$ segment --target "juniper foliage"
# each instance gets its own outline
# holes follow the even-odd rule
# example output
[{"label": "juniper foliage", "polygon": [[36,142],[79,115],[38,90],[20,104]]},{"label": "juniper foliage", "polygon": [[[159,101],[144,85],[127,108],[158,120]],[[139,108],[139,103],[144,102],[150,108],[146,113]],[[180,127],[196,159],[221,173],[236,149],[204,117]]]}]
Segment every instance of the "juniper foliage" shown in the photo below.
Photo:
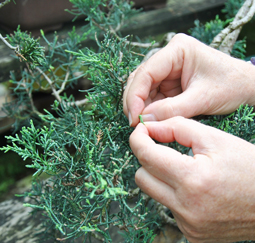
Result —
[{"label": "juniper foliage", "polygon": [[[148,49],[134,49],[129,37],[121,36],[121,29],[136,12],[128,1],[118,0],[70,0],[74,6],[70,12],[77,16],[85,15],[87,23],[82,34],[77,33],[75,27],[69,34],[69,38],[62,40],[56,33],[51,41],[41,32],[42,38],[45,42],[47,51],[32,37],[18,28],[14,35],[7,36],[9,42],[14,46],[19,46],[17,57],[26,64],[19,71],[11,73],[12,92],[13,98],[11,102],[5,104],[4,111],[15,120],[13,127],[16,135],[7,137],[11,143],[2,148],[5,152],[13,151],[19,154],[24,160],[31,159],[32,163],[26,166],[35,170],[31,190],[23,195],[32,198],[34,203],[24,204],[43,214],[45,233],[44,240],[50,239],[68,242],[91,242],[93,238],[105,242],[112,242],[112,228],[122,232],[123,242],[153,242],[156,232],[164,222],[158,211],[157,203],[147,196],[142,194],[135,184],[133,176],[140,165],[129,147],[129,136],[132,131],[123,112],[122,98],[127,77],[141,62]],[[204,116],[200,121],[208,125],[213,126],[252,142],[255,132],[253,107],[242,106],[235,112],[226,116]],[[216,18],[203,26],[197,21],[191,31],[192,35],[208,44],[217,33],[222,30],[226,22]],[[34,103],[33,95],[38,91],[51,92],[54,98],[51,108],[40,112]],[[84,77],[92,82],[92,88],[79,91],[84,97],[78,101],[76,96],[66,94],[68,89],[76,89],[78,81]],[[96,40],[97,50],[81,46],[84,39]],[[167,145],[187,154],[189,149],[174,142]],[[40,180],[41,173],[49,175],[47,180]],[[240,50],[240,58],[245,52]]]},{"label": "juniper foliage", "polygon": [[[46,231],[56,228],[55,237],[59,240],[68,240],[72,241],[77,238],[90,241],[93,237],[105,242],[112,242],[110,233],[111,228],[118,228],[124,230],[123,242],[152,242],[155,235],[155,230],[160,223],[151,199],[144,199],[134,183],[134,174],[140,165],[130,150],[128,140],[132,130],[129,126],[127,119],[123,113],[122,98],[127,78],[140,62],[139,56],[132,53],[132,47],[127,39],[117,36],[118,30],[126,18],[135,12],[127,1],[72,1],[75,8],[71,12],[86,14],[90,24],[90,30],[82,35],[78,35],[74,29],[69,34],[69,39],[61,41],[56,33],[52,41],[48,40],[42,31],[42,37],[47,44],[47,53],[39,44],[38,40],[32,39],[30,35],[17,29],[13,36],[8,36],[9,42],[14,46],[19,45],[20,51],[17,58],[26,63],[25,68],[21,69],[21,74],[12,72],[13,101],[4,105],[4,109],[9,116],[15,118],[15,132],[22,128],[15,136],[8,136],[11,144],[3,148],[6,152],[11,150],[17,153],[25,160],[29,158],[33,161],[27,167],[35,170],[33,177],[32,190],[22,195],[31,197],[35,203],[25,205],[45,213],[45,222]],[[55,98],[51,110],[46,110],[42,113],[38,111],[33,101],[33,94],[40,90],[52,91]],[[68,87],[74,88],[78,81],[83,75],[92,82],[94,88],[84,91],[84,99],[81,104],[72,95],[68,96],[64,92]],[[80,49],[79,45],[84,39],[90,37],[96,39],[98,51],[87,48]],[[42,173],[48,174],[49,179],[43,182],[39,179]],[[103,41],[98,40],[97,37],[104,33]],[[101,9],[108,7],[107,11]]]},{"label": "juniper foliage", "polygon": [[235,17],[236,14],[241,7],[244,2],[244,0],[228,0],[227,2],[226,0],[225,6],[222,11],[226,16],[227,19],[231,19],[231,18]]},{"label": "juniper foliage", "polygon": [[201,120],[202,123],[215,127],[216,127],[226,132],[241,138],[247,141],[254,143],[255,131],[254,116],[255,118],[254,108],[251,106],[245,105],[241,105],[236,111],[228,115],[220,116],[210,116],[206,118]]}]

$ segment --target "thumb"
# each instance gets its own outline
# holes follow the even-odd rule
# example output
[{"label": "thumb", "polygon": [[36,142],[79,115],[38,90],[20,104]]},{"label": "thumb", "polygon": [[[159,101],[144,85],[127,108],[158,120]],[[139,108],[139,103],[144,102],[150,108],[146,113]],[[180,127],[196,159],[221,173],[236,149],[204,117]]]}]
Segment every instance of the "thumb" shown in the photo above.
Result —
[{"label": "thumb", "polygon": [[164,120],[177,116],[181,116],[187,118],[193,117],[202,114],[204,109],[203,101],[201,99],[201,93],[199,96],[199,92],[194,90],[187,90],[182,93],[174,97],[170,97],[162,99],[163,100],[158,100],[150,104],[143,110],[142,115],[143,121],[159,121]]},{"label": "thumb", "polygon": [[[176,117],[160,122],[146,122],[145,125],[139,124],[130,136],[130,145],[133,152],[145,170],[157,178],[171,186],[171,187],[176,189],[183,179],[192,169],[197,162],[198,157],[203,157],[203,161],[205,161],[209,152],[213,151],[210,147],[210,140],[206,139],[207,136],[211,137],[211,132],[215,132],[215,130],[195,121],[181,117]],[[192,157],[184,155],[177,151],[169,147],[155,143],[154,139],[159,142],[166,143],[177,141],[180,144],[186,147],[190,147],[196,157]]]}]

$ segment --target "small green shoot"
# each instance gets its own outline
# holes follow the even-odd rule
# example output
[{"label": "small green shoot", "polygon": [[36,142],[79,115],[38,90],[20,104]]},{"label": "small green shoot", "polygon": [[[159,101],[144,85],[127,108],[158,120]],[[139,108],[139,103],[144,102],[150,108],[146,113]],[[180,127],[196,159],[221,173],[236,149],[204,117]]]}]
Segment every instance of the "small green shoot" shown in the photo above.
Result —
[{"label": "small green shoot", "polygon": [[139,115],[140,122],[144,125],[145,125],[143,120],[142,115]]}]

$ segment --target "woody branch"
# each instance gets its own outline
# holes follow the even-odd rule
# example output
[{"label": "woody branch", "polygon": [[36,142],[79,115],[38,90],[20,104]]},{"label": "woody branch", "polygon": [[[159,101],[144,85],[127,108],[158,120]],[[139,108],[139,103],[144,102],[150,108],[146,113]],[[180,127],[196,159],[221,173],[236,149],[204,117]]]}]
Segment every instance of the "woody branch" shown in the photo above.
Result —
[{"label": "woody branch", "polygon": [[214,38],[210,46],[214,48],[218,49],[223,52],[230,55],[231,52],[236,41],[241,30],[243,25],[247,23],[251,20],[255,13],[255,0],[246,0],[236,15],[233,21],[224,29],[217,35]]}]

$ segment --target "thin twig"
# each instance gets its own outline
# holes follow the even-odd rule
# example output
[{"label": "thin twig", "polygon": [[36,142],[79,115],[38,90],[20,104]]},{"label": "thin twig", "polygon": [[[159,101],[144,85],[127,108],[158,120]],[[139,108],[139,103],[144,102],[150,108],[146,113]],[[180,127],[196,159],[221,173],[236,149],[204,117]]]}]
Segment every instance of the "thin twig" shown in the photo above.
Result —
[{"label": "thin twig", "polygon": [[7,41],[5,40],[7,39],[0,34],[0,38],[7,46],[9,48],[12,50],[14,50],[14,51],[17,56],[25,61],[27,61],[27,59],[20,53],[19,46],[13,46]]},{"label": "thin twig", "polygon": [[[38,67],[36,67],[36,70],[41,74],[42,74],[50,86],[51,87],[52,93],[56,99],[60,102],[64,102],[63,101],[59,94],[64,90],[59,89],[61,90],[56,90],[51,79]],[[89,100],[87,98],[85,99],[73,102],[67,102],[66,105],[69,106],[79,106],[87,104]],[[66,77],[64,83],[67,81],[69,75],[67,71]],[[62,88],[63,84],[61,87]]]},{"label": "thin twig", "polygon": [[[142,61],[142,63],[146,61],[157,52],[161,49],[163,48],[158,47],[160,48],[155,48],[150,50],[144,57]],[[169,43],[176,34],[175,32],[170,32],[166,34],[161,42],[164,43]]]},{"label": "thin twig", "polygon": [[23,83],[20,84],[25,88],[25,89],[27,93],[31,104],[32,110],[34,113],[38,113],[38,111],[36,110],[32,96],[32,91],[28,91],[30,90],[27,88],[25,79],[24,78]]},{"label": "thin twig", "polygon": [[145,56],[142,61],[142,63],[145,62],[152,56],[162,48],[155,48],[151,50],[150,50]]},{"label": "thin twig", "polygon": [[111,181],[114,180],[115,176],[118,174],[122,173],[123,169],[128,165],[131,159],[131,157],[129,157],[121,167],[120,169],[115,171],[112,176]]},{"label": "thin twig", "polygon": [[5,0],[4,2],[0,3],[0,8],[1,8],[10,2],[12,1],[10,0]]},{"label": "thin twig", "polygon": [[143,57],[145,57],[145,55],[143,54],[132,51],[130,51],[132,54],[137,55]]},{"label": "thin twig", "polygon": [[67,83],[70,73],[71,72],[67,71],[65,76],[65,80],[63,81],[61,86],[59,90],[57,92],[60,96],[60,92],[61,94],[65,89],[65,87]]},{"label": "thin twig", "polygon": [[90,101],[86,98],[85,99],[76,101],[74,102],[69,102],[68,105],[72,106],[76,105],[74,106],[81,106],[86,104]]},{"label": "thin twig", "polygon": [[124,14],[121,15],[122,18],[120,22],[118,24],[115,29],[115,32],[118,32],[124,24]]},{"label": "thin twig", "polygon": [[9,48],[13,50],[18,51],[19,47],[17,46],[15,46],[15,47],[10,44],[10,43],[6,41],[6,37],[5,39],[0,33],[0,38]]},{"label": "thin twig", "polygon": [[120,50],[119,52],[119,57],[118,64],[120,65],[122,61],[123,57],[123,54]]},{"label": "thin twig", "polygon": [[50,86],[52,90],[53,94],[58,101],[61,102],[62,102],[62,100],[55,88],[52,81],[51,80],[39,67],[34,68],[41,74],[42,74]]},{"label": "thin twig", "polygon": [[132,46],[137,47],[147,48],[152,47],[157,47],[161,45],[157,42],[153,43],[155,44],[147,43],[133,42],[125,41],[125,43],[130,43]]},{"label": "thin twig", "polygon": [[[125,41],[123,42],[131,45],[135,47],[149,48],[150,47],[157,47],[161,45],[158,43],[157,42],[152,45],[151,43],[145,43],[135,42]],[[120,37],[116,32],[116,30],[113,29],[112,26],[108,26],[110,31],[118,40],[121,40],[124,39]],[[101,26],[93,19],[92,20],[92,21],[97,27],[105,32],[107,32],[109,31],[105,28]],[[118,26],[117,30],[120,28]]]},{"label": "thin twig", "polygon": [[140,188],[138,187],[134,189],[129,191],[129,198],[133,199],[134,198],[139,195],[140,191]]},{"label": "thin twig", "polygon": [[[69,72],[67,72],[65,79],[65,80],[62,85],[60,90],[56,90],[51,79],[38,67],[36,67],[36,70],[40,72],[44,77],[50,86],[52,90],[52,93],[59,102],[62,102],[62,100],[59,94],[64,90],[69,74]],[[87,98],[85,99],[73,102],[67,102],[66,105],[69,106],[75,106],[73,105],[79,106],[87,104],[89,100]]]},{"label": "thin twig", "polygon": [[[147,48],[152,47],[156,47],[160,46],[160,43],[156,42],[154,44],[148,43],[132,42],[125,40],[124,41],[125,44],[129,44],[135,47]],[[120,37],[112,27],[113,26],[109,26],[111,33],[114,34],[114,35],[118,40],[122,40],[124,39]]]},{"label": "thin twig", "polygon": [[93,18],[91,19],[92,21],[95,25],[97,27],[101,30],[105,32],[107,32],[106,29],[101,26],[100,27],[100,23],[99,25]]}]

